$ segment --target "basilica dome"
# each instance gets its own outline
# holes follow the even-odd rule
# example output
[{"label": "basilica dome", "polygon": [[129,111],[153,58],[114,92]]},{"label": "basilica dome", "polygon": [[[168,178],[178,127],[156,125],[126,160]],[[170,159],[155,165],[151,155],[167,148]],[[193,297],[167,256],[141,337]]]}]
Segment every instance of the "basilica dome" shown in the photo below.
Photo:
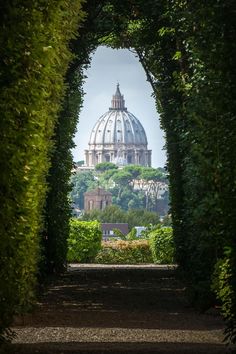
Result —
[{"label": "basilica dome", "polygon": [[112,162],[118,165],[134,164],[147,166],[151,166],[151,151],[147,149],[147,139],[145,131],[141,123],[133,114],[129,112],[125,106],[124,96],[122,95],[118,84],[116,89],[116,93],[112,96],[111,106],[108,111],[99,118],[92,130],[89,141],[89,149],[85,151],[86,162],[87,166],[94,166],[98,163],[103,162]]}]

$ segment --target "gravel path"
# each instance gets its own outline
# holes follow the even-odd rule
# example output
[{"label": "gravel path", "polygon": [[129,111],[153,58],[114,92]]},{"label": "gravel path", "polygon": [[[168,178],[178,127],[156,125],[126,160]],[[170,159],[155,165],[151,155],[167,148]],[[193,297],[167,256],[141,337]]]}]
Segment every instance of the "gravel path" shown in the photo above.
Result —
[{"label": "gravel path", "polygon": [[16,319],[14,327],[17,336],[8,349],[8,353],[45,354],[114,353],[189,353],[193,354],[210,353],[226,354],[228,350],[222,343],[223,337],[223,322],[217,310],[212,309],[205,314],[196,313],[188,304],[185,295],[185,289],[175,276],[175,267],[149,265],[145,266],[122,266],[72,265],[67,273],[52,281],[45,292],[41,297],[37,307],[32,314]]}]

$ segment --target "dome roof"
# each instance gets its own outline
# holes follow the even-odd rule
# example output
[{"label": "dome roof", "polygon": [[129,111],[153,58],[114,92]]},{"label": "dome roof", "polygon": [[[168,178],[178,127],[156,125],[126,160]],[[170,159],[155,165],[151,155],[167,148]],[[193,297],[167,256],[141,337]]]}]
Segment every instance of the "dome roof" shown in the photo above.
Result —
[{"label": "dome roof", "polygon": [[122,96],[120,92],[119,85],[118,83],[115,95],[113,95],[112,101],[112,105],[108,112],[107,112],[101,116],[95,125],[90,136],[89,145],[109,145],[114,144],[137,145],[143,145],[147,146],[147,139],[145,131],[141,123],[132,113],[128,112],[126,107],[123,95]]}]

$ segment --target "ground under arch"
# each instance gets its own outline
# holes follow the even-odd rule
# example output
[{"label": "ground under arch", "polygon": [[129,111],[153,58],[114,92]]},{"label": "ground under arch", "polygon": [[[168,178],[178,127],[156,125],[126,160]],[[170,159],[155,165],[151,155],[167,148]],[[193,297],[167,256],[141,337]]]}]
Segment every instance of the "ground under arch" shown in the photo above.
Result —
[{"label": "ground under arch", "polygon": [[158,266],[154,265],[140,266],[113,266],[81,265],[70,268],[68,272],[58,278],[53,280],[46,290],[33,314],[19,318],[15,323],[15,329],[18,335],[11,346],[12,353],[37,354],[68,353],[93,353],[97,354],[106,353],[189,353],[194,354],[213,353],[226,354],[226,348],[222,342],[223,336],[223,322],[217,310],[213,309],[204,314],[197,313],[189,305],[185,296],[185,288],[176,277],[176,268],[169,266]]}]

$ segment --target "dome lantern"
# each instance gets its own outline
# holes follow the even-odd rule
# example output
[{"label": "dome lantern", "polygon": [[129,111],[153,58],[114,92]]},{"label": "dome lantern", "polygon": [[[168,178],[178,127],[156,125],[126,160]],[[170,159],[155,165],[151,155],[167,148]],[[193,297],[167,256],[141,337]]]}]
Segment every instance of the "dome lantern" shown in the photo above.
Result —
[{"label": "dome lantern", "polygon": [[119,84],[118,82],[115,95],[113,95],[111,103],[111,108],[110,106],[109,110],[127,110],[127,108],[125,108],[125,102],[123,94],[122,96],[119,88]]}]

